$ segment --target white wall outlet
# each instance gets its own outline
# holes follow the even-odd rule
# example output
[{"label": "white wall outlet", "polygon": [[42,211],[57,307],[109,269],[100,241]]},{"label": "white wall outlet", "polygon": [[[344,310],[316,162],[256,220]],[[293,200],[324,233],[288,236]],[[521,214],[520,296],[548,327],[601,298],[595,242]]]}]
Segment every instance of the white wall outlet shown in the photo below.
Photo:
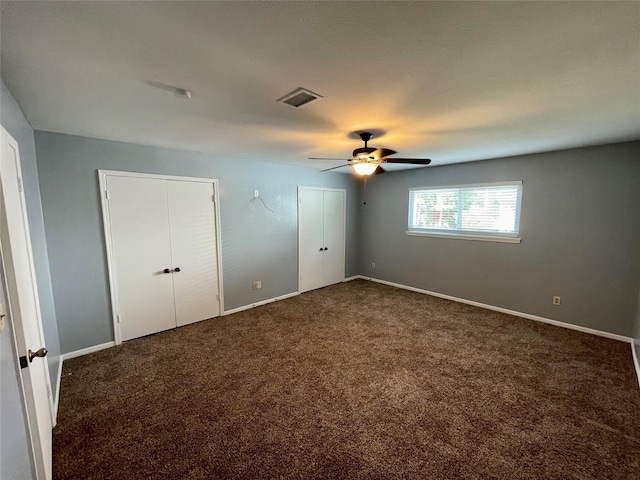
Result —
[{"label": "white wall outlet", "polygon": [[376,266],[375,262],[372,262],[371,267],[373,269],[377,268],[376,267]]},{"label": "white wall outlet", "polygon": [[253,290],[257,290],[262,288],[262,284],[261,281],[256,281],[252,283],[252,288]]},{"label": "white wall outlet", "polygon": [[259,196],[259,190],[255,189],[257,190],[254,190],[253,194],[254,198],[258,198]]},{"label": "white wall outlet", "polygon": [[553,305],[561,305],[561,297],[559,296],[553,296]]}]

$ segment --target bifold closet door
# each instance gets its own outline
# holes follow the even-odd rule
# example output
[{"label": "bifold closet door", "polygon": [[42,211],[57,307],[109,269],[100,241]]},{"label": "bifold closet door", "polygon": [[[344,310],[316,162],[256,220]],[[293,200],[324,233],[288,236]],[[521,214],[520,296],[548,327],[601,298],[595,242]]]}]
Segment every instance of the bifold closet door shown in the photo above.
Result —
[{"label": "bifold closet door", "polygon": [[167,196],[168,200],[174,287],[176,325],[181,326],[221,315],[220,310],[218,278],[216,221],[213,184],[209,183],[168,180],[167,185]]},{"label": "bifold closet door", "polygon": [[345,230],[345,191],[325,190],[323,200],[324,205],[323,218],[324,229],[323,234],[325,251],[323,257],[323,281],[324,285],[328,285],[338,283],[344,280],[344,270]]},{"label": "bifold closet door", "polygon": [[113,263],[112,268],[116,281],[116,292],[121,338],[124,341],[175,327],[176,323],[172,274],[164,274],[164,269],[172,269],[170,229],[167,211],[167,189],[165,180],[148,178],[108,176],[107,181]]},{"label": "bifold closet door", "polygon": [[299,188],[298,197],[299,258],[299,291],[304,292],[325,286],[323,273],[324,253],[324,240],[323,236],[324,224],[324,194],[322,190],[314,189]]},{"label": "bifold closet door", "polygon": [[298,187],[299,268],[299,292],[304,292],[340,282],[344,280],[345,241],[345,213],[346,191],[340,190]]}]

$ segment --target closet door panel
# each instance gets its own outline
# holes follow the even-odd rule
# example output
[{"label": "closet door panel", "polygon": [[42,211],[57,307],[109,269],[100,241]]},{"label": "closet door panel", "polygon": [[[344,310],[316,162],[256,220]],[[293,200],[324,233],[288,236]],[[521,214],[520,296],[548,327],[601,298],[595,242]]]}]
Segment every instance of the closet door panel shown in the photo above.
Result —
[{"label": "closet door panel", "polygon": [[115,276],[117,306],[122,340],[128,340],[175,327],[175,317],[172,275],[164,273],[163,269],[171,267],[169,225],[167,210],[166,182],[159,179],[107,176],[107,187],[109,194],[108,202],[113,262],[112,269]]},{"label": "closet door panel", "polygon": [[345,237],[345,191],[324,190],[324,218],[323,222],[324,226],[324,285],[334,284],[344,280],[344,259]]},{"label": "closet door panel", "polygon": [[213,185],[211,183],[168,180],[167,186],[171,240],[172,263],[175,298],[176,324],[180,326],[215,317],[220,315],[217,252],[216,221]]},{"label": "closet door panel", "polygon": [[324,242],[323,237],[323,190],[299,188],[298,196],[299,240],[299,291],[304,292],[325,286],[323,275]]}]

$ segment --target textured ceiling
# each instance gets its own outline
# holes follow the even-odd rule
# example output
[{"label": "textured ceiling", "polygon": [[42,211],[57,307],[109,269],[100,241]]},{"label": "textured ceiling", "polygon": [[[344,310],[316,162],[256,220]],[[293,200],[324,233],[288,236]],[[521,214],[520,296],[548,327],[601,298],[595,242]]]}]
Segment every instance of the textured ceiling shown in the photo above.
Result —
[{"label": "textured ceiling", "polygon": [[[640,138],[640,3],[636,2],[494,2],[1,2],[1,74],[35,129],[167,147],[209,152],[221,158],[250,159],[328,169],[338,163],[306,160],[309,156],[345,157],[362,144],[349,133],[370,129],[383,132],[371,141],[372,146],[392,148],[403,157],[430,157],[435,165]],[[326,97],[297,109],[275,101],[299,86]],[[149,84],[174,85],[192,91],[192,100],[181,99]]]}]

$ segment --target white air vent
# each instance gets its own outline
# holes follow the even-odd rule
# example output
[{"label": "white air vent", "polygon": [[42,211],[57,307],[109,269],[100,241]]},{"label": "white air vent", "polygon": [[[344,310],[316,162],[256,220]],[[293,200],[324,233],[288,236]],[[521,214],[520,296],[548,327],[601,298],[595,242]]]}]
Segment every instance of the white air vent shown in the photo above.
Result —
[{"label": "white air vent", "polygon": [[281,102],[292,106],[296,108],[307,104],[315,100],[323,98],[320,94],[315,93],[303,88],[299,88],[278,99],[277,102]]}]

